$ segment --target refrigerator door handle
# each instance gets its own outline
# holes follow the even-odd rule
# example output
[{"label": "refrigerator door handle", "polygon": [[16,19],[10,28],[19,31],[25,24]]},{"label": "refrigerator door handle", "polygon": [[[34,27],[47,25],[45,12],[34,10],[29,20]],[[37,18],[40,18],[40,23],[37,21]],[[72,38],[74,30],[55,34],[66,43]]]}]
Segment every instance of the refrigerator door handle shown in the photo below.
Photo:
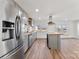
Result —
[{"label": "refrigerator door handle", "polygon": [[21,23],[20,18],[21,17],[17,16],[15,22],[15,33],[16,39],[19,39],[20,38],[21,30]]},{"label": "refrigerator door handle", "polygon": [[15,36],[17,39],[17,20],[15,20]]}]

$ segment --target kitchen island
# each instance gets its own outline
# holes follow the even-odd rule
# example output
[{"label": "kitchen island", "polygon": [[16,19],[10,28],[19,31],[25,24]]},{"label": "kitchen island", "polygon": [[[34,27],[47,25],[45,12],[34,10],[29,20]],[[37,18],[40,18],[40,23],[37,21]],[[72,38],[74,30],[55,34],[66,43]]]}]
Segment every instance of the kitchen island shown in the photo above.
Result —
[{"label": "kitchen island", "polygon": [[61,43],[60,36],[63,34],[56,32],[52,32],[54,33],[48,33],[47,36],[47,45],[49,49],[60,49],[60,41]]}]

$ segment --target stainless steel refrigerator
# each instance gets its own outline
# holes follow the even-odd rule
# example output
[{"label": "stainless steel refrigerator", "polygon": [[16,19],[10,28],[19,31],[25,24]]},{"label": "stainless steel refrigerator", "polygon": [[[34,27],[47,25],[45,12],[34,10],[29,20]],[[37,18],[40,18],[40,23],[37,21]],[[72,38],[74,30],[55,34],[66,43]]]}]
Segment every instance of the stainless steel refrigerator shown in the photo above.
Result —
[{"label": "stainless steel refrigerator", "polygon": [[0,31],[1,34],[0,35],[1,35],[0,40],[0,59],[24,59],[24,50],[23,41],[21,37],[21,18],[18,16],[16,16],[15,22],[9,21],[10,20],[6,21],[8,20],[2,20],[0,23],[0,29],[3,29],[1,30]]}]

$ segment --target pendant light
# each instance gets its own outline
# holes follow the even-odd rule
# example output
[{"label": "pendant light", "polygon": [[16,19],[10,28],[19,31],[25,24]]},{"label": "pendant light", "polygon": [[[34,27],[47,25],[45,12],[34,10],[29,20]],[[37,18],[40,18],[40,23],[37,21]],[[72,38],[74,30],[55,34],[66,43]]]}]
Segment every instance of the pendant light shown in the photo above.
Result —
[{"label": "pendant light", "polygon": [[48,25],[52,25],[56,23],[52,22],[52,16],[50,14],[49,19]]},{"label": "pendant light", "polygon": [[32,25],[32,18],[28,18],[28,23],[31,27]]}]

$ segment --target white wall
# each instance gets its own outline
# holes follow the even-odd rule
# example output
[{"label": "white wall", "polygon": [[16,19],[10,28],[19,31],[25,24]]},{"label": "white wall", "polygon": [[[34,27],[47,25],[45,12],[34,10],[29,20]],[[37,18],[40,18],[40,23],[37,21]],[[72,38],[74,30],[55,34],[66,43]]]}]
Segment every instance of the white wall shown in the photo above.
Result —
[{"label": "white wall", "polygon": [[41,20],[37,20],[39,19],[35,20],[34,21],[34,25],[36,25],[42,28],[45,27],[43,28],[47,28],[48,23],[47,25],[48,21],[43,19]]},{"label": "white wall", "polygon": [[[45,20],[47,21],[43,20],[37,20],[39,19],[35,20],[34,21],[34,25],[36,25],[40,27],[41,28],[47,28],[47,24],[48,26],[47,22],[49,21]],[[47,31],[38,31],[37,34],[37,38],[46,38]]]},{"label": "white wall", "polygon": [[[58,27],[60,25],[65,25],[67,28],[68,29],[65,35],[65,37],[77,37],[77,28],[76,21],[72,20],[54,20],[52,21],[56,23],[56,27]],[[40,27],[44,27],[44,25],[47,29],[48,25],[47,22],[48,24],[48,20],[35,20],[35,25],[39,25]],[[41,35],[41,32],[39,35],[40,39],[41,37],[45,38],[45,35],[48,33],[45,34],[44,32],[44,35]]]},{"label": "white wall", "polygon": [[79,20],[72,21],[75,22],[73,24],[74,36],[77,36],[75,37],[79,38],[78,32],[77,25],[79,21]]},{"label": "white wall", "polygon": [[67,31],[65,35],[67,37],[77,37],[77,24],[76,26],[77,23],[76,22],[78,21],[74,20],[55,20],[54,22],[58,25],[56,26],[61,25],[65,25],[67,27]]}]

